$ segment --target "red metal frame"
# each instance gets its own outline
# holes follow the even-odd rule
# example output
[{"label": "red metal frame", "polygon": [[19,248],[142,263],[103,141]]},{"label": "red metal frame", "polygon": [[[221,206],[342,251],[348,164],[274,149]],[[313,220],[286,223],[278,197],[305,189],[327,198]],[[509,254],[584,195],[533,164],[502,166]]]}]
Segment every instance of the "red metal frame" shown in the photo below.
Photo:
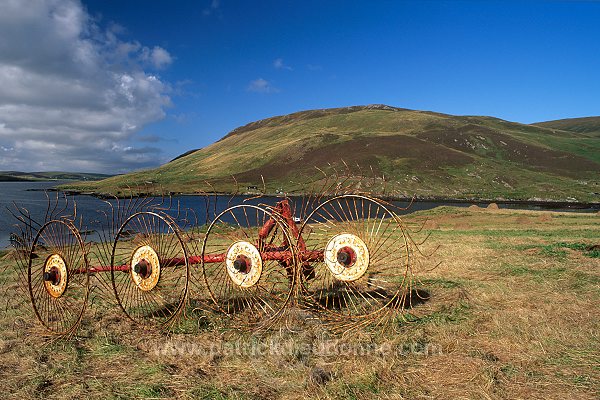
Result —
[{"label": "red metal frame", "polygon": [[[306,244],[304,240],[300,235],[298,228],[294,220],[291,205],[287,198],[278,202],[274,208],[273,213],[281,217],[282,221],[290,231],[292,237],[297,239],[296,247],[299,260],[302,264],[302,273],[306,276],[310,276],[313,270],[310,262],[322,261],[324,256],[324,252],[320,250],[312,251],[307,250]],[[265,249],[260,253],[263,260],[277,260],[287,270],[289,274],[293,273],[293,258],[292,243],[288,243],[286,238],[283,243],[279,246],[270,245],[261,247]],[[174,258],[161,260],[161,266],[166,267],[182,266],[186,264],[195,265],[203,263],[208,263],[223,262],[227,254],[209,254],[204,256],[191,256],[187,258]],[[87,269],[84,268],[79,270],[71,271],[73,273],[91,273],[108,272],[112,270],[127,272],[131,269],[131,265],[126,265],[108,266],[94,266]],[[260,227],[259,234],[259,240],[265,240],[278,223],[272,216]]]}]

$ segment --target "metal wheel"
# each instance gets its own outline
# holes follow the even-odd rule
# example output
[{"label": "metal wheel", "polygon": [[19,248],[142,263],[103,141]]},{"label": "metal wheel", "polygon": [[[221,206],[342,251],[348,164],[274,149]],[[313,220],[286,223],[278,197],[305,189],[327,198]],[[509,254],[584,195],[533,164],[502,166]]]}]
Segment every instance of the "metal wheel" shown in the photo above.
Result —
[{"label": "metal wheel", "polygon": [[89,292],[89,267],[86,249],[78,230],[70,221],[62,220],[51,220],[41,227],[34,239],[29,253],[28,270],[28,285],[31,301],[35,314],[44,327],[54,334],[61,335],[68,335],[74,333],[82,319],[87,303]]},{"label": "metal wheel", "polygon": [[[298,242],[299,249],[301,286],[306,305],[326,313],[327,317],[346,326],[381,322],[402,307],[411,286],[409,242],[397,216],[376,199],[358,195],[345,195],[326,200],[312,211],[302,225]],[[320,252],[320,258],[313,255]]]},{"label": "metal wheel", "polygon": [[203,279],[211,298],[218,310],[237,320],[247,327],[268,326],[279,317],[290,299],[295,279],[294,262],[295,250],[287,230],[277,217],[260,207],[252,205],[237,205],[229,208],[218,215],[208,228],[202,245]]},{"label": "metal wheel", "polygon": [[138,212],[127,218],[118,231],[114,240],[111,257],[111,277],[114,293],[120,307],[130,319],[139,324],[165,326],[174,321],[182,309],[187,295],[189,276],[189,269],[187,251],[176,224],[166,215],[145,211]]}]

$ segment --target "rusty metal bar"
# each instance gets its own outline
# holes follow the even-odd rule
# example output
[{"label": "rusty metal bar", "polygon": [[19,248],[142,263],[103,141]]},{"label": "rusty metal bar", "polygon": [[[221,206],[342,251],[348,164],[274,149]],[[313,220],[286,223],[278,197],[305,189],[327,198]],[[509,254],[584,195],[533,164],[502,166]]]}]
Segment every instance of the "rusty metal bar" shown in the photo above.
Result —
[{"label": "rusty metal bar", "polygon": [[[293,255],[292,251],[283,249],[274,249],[270,251],[261,252],[261,258],[266,261],[287,261],[292,259]],[[226,254],[210,254],[205,256],[203,260],[201,256],[193,256],[187,258],[190,265],[197,265],[203,263],[213,263],[225,261]],[[304,251],[299,254],[300,261],[305,262],[313,262],[322,261],[324,256],[323,251]],[[96,266],[90,267],[88,271],[84,268],[72,270],[70,273],[74,274],[106,272],[111,272],[112,266]],[[168,267],[181,266],[186,264],[186,259],[184,257],[161,260],[161,266]],[[130,266],[126,264],[113,267],[115,271],[129,272]]]}]

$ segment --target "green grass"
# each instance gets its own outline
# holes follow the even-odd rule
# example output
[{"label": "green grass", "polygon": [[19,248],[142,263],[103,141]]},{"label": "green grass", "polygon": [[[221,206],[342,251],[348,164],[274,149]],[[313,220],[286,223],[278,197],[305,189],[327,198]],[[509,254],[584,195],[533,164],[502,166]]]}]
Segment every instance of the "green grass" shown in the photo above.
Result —
[{"label": "green grass", "polygon": [[358,399],[378,397],[382,393],[384,389],[378,376],[374,372],[348,383],[345,382],[329,389],[329,393],[335,398],[356,400]]},{"label": "green grass", "polygon": [[589,273],[558,266],[546,268],[536,268],[523,265],[512,265],[502,265],[500,269],[502,273],[515,277],[526,278],[529,282],[533,282],[539,284],[550,284],[566,290],[587,291],[591,289],[600,293],[600,277]]},{"label": "green grass", "polygon": [[553,230],[531,229],[496,229],[492,230],[439,230],[434,232],[433,235],[440,236],[480,236],[492,238],[518,238],[535,237],[547,239],[550,238],[560,238],[569,235],[570,238],[583,239],[600,239],[600,230],[592,231],[585,229],[561,229]]},{"label": "green grass", "polygon": [[201,385],[191,390],[189,394],[192,399],[205,400],[240,400],[253,398],[250,396],[248,396],[239,390],[235,388],[227,388],[224,390],[218,388],[214,386]]},{"label": "green grass", "polygon": [[461,287],[465,284],[457,280],[453,280],[442,278],[427,278],[425,279],[419,279],[419,283],[423,285],[423,287],[427,287],[434,286],[449,289]]},{"label": "green grass", "polygon": [[127,351],[127,347],[119,343],[116,343],[114,339],[104,338],[97,343],[97,347],[94,348],[93,354],[96,356],[106,357],[110,357]]},{"label": "green grass", "polygon": [[592,135],[596,135],[600,134],[600,116],[593,117],[573,118],[542,122],[536,123],[535,125],[552,129],[556,129]]},{"label": "green grass", "polygon": [[399,322],[400,325],[409,324],[432,324],[436,325],[447,324],[455,324],[463,322],[470,317],[471,308],[469,304],[463,301],[461,301],[454,305],[449,307],[445,306],[439,310],[423,316],[419,316],[409,313],[404,316],[403,320]]},{"label": "green grass", "polygon": [[579,242],[571,243],[559,242],[545,245],[524,245],[516,246],[514,247],[520,250],[535,249],[539,249],[541,255],[552,257],[556,257],[562,259],[566,258],[568,253],[565,249],[575,250],[587,257],[594,258],[600,258],[600,250],[596,249],[592,249],[590,244]]},{"label": "green grass", "polygon": [[559,267],[538,269],[520,265],[505,265],[503,268],[504,272],[510,275],[515,276],[527,276],[537,281],[545,281],[550,279],[554,280],[563,276],[567,272],[567,268]]},{"label": "green grass", "polygon": [[200,386],[202,387],[195,388],[190,391],[190,394],[193,399],[210,400],[228,400],[232,398],[226,394],[222,392],[218,389],[213,387],[208,387]]},{"label": "green grass", "polygon": [[143,398],[172,398],[173,394],[172,390],[161,384],[138,384],[135,388],[135,393],[139,396]]}]

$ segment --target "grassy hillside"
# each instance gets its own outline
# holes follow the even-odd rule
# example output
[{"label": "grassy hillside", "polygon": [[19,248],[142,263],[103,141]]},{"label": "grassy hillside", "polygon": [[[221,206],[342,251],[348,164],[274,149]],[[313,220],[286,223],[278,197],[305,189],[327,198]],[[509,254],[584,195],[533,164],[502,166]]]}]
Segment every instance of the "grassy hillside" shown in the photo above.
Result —
[{"label": "grassy hillside", "polygon": [[[262,187],[261,175],[266,180],[267,191],[304,192],[324,178],[316,167],[326,171],[350,169],[358,176],[385,176],[387,193],[403,196],[512,199],[537,198],[559,200],[574,198],[581,201],[597,201],[600,190],[598,178],[600,170],[600,140],[597,135],[515,123],[491,117],[469,116],[456,116],[382,106],[358,106],[345,108],[305,111],[258,121],[236,129],[214,144],[176,159],[156,169],[111,178],[98,182],[69,186],[80,190],[111,193],[126,192],[128,188],[143,192],[151,190],[189,193],[212,189],[204,182],[209,180],[216,191],[235,191],[234,176],[242,192],[249,186]],[[369,179],[375,192],[383,190],[383,179]]]},{"label": "grassy hillside", "polygon": [[75,180],[92,181],[104,179],[110,177],[111,175],[102,174],[86,173],[56,172],[30,172],[8,171],[0,171],[0,181],[37,181],[60,180]]},{"label": "grassy hillside", "polygon": [[577,118],[565,119],[543,122],[533,124],[533,125],[553,129],[562,130],[587,134],[592,134],[597,137],[600,136],[600,116],[595,117],[591,117]]}]

